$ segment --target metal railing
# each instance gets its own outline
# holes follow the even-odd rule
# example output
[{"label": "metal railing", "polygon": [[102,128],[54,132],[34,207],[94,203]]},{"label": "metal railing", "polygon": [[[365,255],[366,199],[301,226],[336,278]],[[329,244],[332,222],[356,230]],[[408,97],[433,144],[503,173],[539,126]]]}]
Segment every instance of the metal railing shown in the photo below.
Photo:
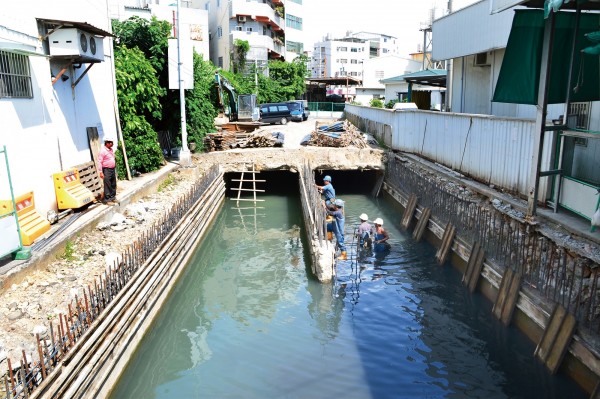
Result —
[{"label": "metal railing", "polygon": [[84,335],[116,296],[122,290],[155,250],[172,232],[181,219],[219,177],[219,168],[216,164],[196,183],[184,197],[176,202],[168,212],[134,242],[104,276],[92,286],[83,289],[83,297],[75,296],[75,300],[67,304],[68,314],[59,314],[58,320],[49,322],[48,339],[36,334],[37,360],[28,358],[24,350],[18,364],[14,364],[9,357],[7,360],[8,370],[4,377],[2,398],[28,398],[34,390],[54,369]]},{"label": "metal railing", "polygon": [[322,102],[309,102],[308,107],[311,112],[317,112],[321,111],[326,112],[343,112],[345,108],[345,103]]},{"label": "metal railing", "polygon": [[389,157],[386,180],[395,189],[408,195],[416,193],[420,205],[431,209],[433,217],[438,223],[444,226],[449,222],[453,224],[460,239],[470,243],[479,242],[484,250],[486,257],[502,268],[511,268],[523,276],[522,285],[528,287],[542,297],[554,303],[559,303],[575,316],[581,328],[596,334],[600,331],[600,308],[599,265],[592,260],[569,249],[559,243],[556,238],[549,237],[534,225],[530,225],[518,219],[518,215],[504,213],[490,204],[473,200],[448,191],[446,182],[429,179],[413,170],[395,157]]}]

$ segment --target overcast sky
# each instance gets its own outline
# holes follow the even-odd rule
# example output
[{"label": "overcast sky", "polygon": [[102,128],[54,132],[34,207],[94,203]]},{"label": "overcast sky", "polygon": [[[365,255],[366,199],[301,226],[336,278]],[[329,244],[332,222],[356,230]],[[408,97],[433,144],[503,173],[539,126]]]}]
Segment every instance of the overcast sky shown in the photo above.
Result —
[{"label": "overcast sky", "polygon": [[[438,8],[435,16],[442,16],[447,7],[448,0],[303,0],[303,4],[306,10],[306,16],[303,22],[303,27],[309,41],[313,43],[320,41],[329,33],[334,37],[340,37],[347,31],[359,32],[365,31],[390,35],[400,39],[400,55],[404,56],[417,51],[417,45],[423,43],[423,34],[420,30],[422,22],[429,21],[432,7]],[[452,9],[456,10],[478,1],[479,0],[453,0]]]}]

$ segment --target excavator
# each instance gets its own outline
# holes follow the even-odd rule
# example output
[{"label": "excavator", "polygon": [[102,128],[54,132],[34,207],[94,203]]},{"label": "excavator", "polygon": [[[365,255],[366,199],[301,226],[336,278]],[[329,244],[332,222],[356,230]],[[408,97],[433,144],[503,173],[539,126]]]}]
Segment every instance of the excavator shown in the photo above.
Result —
[{"label": "excavator", "polygon": [[[256,122],[260,118],[259,111],[257,104],[257,96],[254,94],[243,94],[237,95],[234,88],[231,83],[217,72],[215,74],[215,85],[217,89],[220,113],[228,116],[230,122]],[[227,93],[228,101],[228,106],[226,106],[225,99],[225,93]]]}]

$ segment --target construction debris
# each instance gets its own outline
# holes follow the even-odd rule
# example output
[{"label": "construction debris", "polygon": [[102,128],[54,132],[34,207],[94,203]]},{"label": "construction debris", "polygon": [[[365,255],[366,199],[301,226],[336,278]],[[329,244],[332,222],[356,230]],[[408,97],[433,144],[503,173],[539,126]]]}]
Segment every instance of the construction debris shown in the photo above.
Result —
[{"label": "construction debris", "polygon": [[208,152],[217,151],[221,151],[236,148],[252,148],[275,147],[282,147],[284,142],[284,134],[279,132],[273,132],[273,133],[260,130],[253,133],[239,133],[222,131],[224,132],[206,134],[204,141],[204,147]]},{"label": "construction debris", "polygon": [[351,123],[345,120],[346,121],[340,121],[330,124],[316,123],[316,129],[311,133],[310,138],[302,143],[304,145],[324,147],[347,147],[351,146],[359,148],[365,148],[369,146],[363,134]]}]

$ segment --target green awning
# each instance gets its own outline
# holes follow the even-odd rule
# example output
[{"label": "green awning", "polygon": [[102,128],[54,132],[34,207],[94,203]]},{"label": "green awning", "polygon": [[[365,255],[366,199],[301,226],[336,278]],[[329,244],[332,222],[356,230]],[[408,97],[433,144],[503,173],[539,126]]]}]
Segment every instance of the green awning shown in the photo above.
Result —
[{"label": "green awning", "polygon": [[[494,102],[526,104],[537,104],[537,99],[544,28],[544,19],[543,10],[535,9],[524,9],[516,11],[493,98]],[[584,35],[598,30],[600,23],[600,14],[582,13],[580,17],[577,46],[574,57],[572,90],[570,101],[577,102],[600,100],[600,56],[584,54],[580,51],[592,44]],[[565,103],[569,65],[575,22],[575,12],[557,12],[556,16],[548,104]]]}]

